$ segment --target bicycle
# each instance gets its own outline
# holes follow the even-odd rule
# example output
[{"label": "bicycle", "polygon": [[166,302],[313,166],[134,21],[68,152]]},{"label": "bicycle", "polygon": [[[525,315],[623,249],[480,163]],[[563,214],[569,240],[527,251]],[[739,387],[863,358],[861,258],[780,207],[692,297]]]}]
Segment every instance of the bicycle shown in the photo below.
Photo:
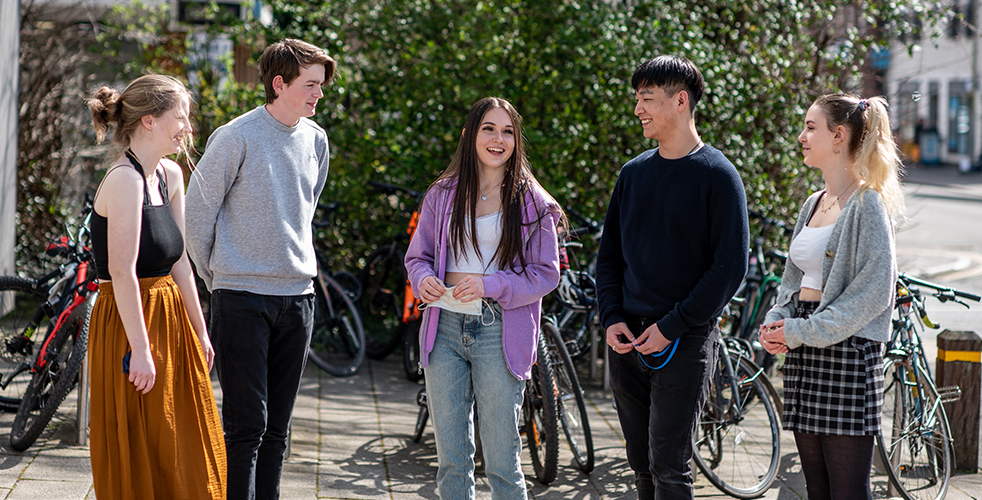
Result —
[{"label": "bicycle", "polygon": [[[0,278],[0,329],[3,378],[0,382],[1,402],[8,411],[13,405],[16,410],[10,436],[11,449],[23,452],[35,442],[69,392],[75,387],[86,354],[89,322],[98,292],[93,255],[90,251],[88,225],[92,210],[92,198],[87,194],[75,235],[66,225],[66,235],[48,245],[45,253],[50,256],[66,258],[66,262],[39,279],[28,279],[8,276]],[[42,328],[44,333],[35,357],[36,332]]]},{"label": "bicycle", "polygon": [[702,410],[692,442],[693,458],[698,468],[718,489],[731,496],[743,499],[755,498],[763,494],[775,481],[780,460],[780,421],[774,398],[775,392],[763,369],[751,361],[755,351],[747,340],[731,337],[721,337],[717,343],[717,364],[711,379],[710,391]]},{"label": "bicycle", "polygon": [[588,413],[582,389],[571,357],[566,348],[566,344],[554,322],[554,318],[544,317],[541,323],[542,331],[548,350],[548,358],[552,368],[555,381],[558,419],[563,429],[564,434],[578,468],[585,473],[591,473],[595,464],[594,446],[588,417]]},{"label": "bicycle", "polygon": [[416,382],[423,376],[419,364],[418,334],[421,314],[418,308],[420,301],[413,295],[405,267],[405,248],[415,231],[419,216],[418,206],[425,194],[408,188],[369,180],[369,185],[392,198],[402,194],[410,196],[414,202],[410,215],[409,223],[406,232],[397,234],[391,242],[379,247],[370,254],[361,273],[360,280],[364,293],[361,301],[362,311],[366,312],[367,354],[370,359],[384,359],[403,341],[403,365],[406,378]]},{"label": "bicycle", "polygon": [[[527,381],[522,408],[523,422],[519,432],[526,436],[526,443],[529,449],[536,478],[542,485],[548,485],[558,476],[559,416],[559,391],[550,358],[550,352],[544,335],[540,335],[537,347],[537,361],[533,367],[531,379]],[[428,403],[425,386],[417,394],[418,413],[412,440],[418,443],[421,439],[429,416]],[[475,428],[477,428],[477,416],[475,412]]]},{"label": "bicycle", "polygon": [[[596,293],[596,285],[594,277],[596,255],[585,265],[580,263],[571,250],[583,248],[581,243],[573,241],[560,241],[560,282],[553,296],[556,300],[544,309],[554,318],[554,322],[562,337],[569,355],[574,360],[579,360],[589,353],[589,377],[596,378],[598,351],[604,336],[600,321]],[[602,224],[592,220],[568,207],[565,211],[583,222],[584,226],[571,230],[560,239],[590,235],[598,239],[602,231]]]},{"label": "bicycle", "polygon": [[788,256],[784,253],[773,249],[763,251],[768,231],[772,228],[777,228],[789,235],[793,233],[793,228],[782,221],[769,218],[751,209],[747,214],[761,222],[761,227],[754,239],[749,258],[748,271],[724,314],[720,323],[721,332],[725,335],[744,339],[750,342],[753,347],[754,355],[752,359],[770,373],[775,361],[775,356],[765,351],[758,339],[759,327],[768,311],[774,306],[781,281],[778,271],[783,268]]},{"label": "bicycle", "polygon": [[885,469],[891,483],[905,500],[941,499],[946,495],[952,467],[952,436],[943,403],[956,401],[960,395],[960,387],[936,388],[923,348],[920,333],[925,327],[935,329],[941,326],[929,320],[919,287],[933,289],[930,294],[942,302],[953,301],[968,307],[961,299],[979,302],[982,297],[912,277],[900,274],[897,284],[896,306],[897,318],[893,320],[893,331],[884,356],[884,397],[881,433],[875,438],[880,461],[877,466]]},{"label": "bicycle", "polygon": [[[332,273],[328,259],[315,245],[315,254],[318,265],[318,272],[314,279],[315,301],[313,329],[307,355],[312,362],[322,370],[334,376],[345,377],[354,375],[361,369],[366,353],[365,333],[360,315],[354,304],[361,292],[359,280],[352,274],[345,272]],[[339,206],[339,201],[328,204],[318,204],[318,208],[323,212],[323,219],[311,223],[316,228],[326,228],[331,213]]]}]

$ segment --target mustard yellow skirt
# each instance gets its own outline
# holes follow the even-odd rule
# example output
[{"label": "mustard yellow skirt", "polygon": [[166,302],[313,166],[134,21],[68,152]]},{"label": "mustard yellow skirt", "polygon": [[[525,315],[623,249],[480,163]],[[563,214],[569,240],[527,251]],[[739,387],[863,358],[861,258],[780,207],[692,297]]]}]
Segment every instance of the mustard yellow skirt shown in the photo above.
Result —
[{"label": "mustard yellow skirt", "polygon": [[91,386],[90,449],[95,492],[99,500],[134,499],[225,499],[227,464],[222,428],[203,352],[189,320],[178,288],[170,276],[139,279],[144,313],[156,372],[155,384],[148,394],[139,393],[123,371],[122,359],[130,349],[114,298],[112,283],[100,283],[100,292],[92,314],[88,350]]}]

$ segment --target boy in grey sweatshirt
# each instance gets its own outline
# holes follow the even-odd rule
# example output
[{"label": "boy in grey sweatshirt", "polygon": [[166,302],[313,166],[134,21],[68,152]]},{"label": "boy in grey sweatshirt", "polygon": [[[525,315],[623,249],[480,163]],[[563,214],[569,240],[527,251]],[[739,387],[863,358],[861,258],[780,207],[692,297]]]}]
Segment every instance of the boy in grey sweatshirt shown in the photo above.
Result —
[{"label": "boy in grey sweatshirt", "polygon": [[326,132],[309,118],[323,94],[321,87],[331,81],[336,63],[324,50],[300,40],[286,39],[267,47],[259,62],[266,93],[266,104],[240,116],[215,131],[208,140],[206,149],[191,177],[186,198],[186,237],[188,249],[199,275],[211,293],[211,334],[215,345],[217,374],[223,390],[223,423],[228,461],[227,492],[230,499],[274,499],[279,497],[279,483],[290,424],[313,324],[313,278],[317,271],[312,239],[311,221],[328,174],[329,148]]}]

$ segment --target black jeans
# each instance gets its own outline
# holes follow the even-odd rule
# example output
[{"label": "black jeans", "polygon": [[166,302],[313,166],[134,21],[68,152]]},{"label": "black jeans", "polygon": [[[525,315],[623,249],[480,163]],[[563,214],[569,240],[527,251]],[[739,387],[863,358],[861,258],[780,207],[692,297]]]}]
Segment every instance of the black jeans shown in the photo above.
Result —
[{"label": "black jeans", "polygon": [[227,491],[229,500],[278,499],[279,485],[292,414],[305,364],[313,323],[313,295],[295,296],[268,296],[242,291],[214,290],[211,301],[211,332],[216,353],[215,363],[222,390],[222,414],[228,464]]},{"label": "black jeans", "polygon": [[[635,482],[639,500],[666,499],[693,499],[693,477],[689,465],[692,452],[691,439],[708,392],[711,374],[716,362],[716,343],[720,332],[713,321],[713,326],[687,332],[681,336],[678,347],[670,362],[660,370],[653,370],[643,363],[636,350],[622,355],[610,350],[610,379],[619,418],[625,439],[628,462],[635,474]],[[651,323],[639,318],[628,320],[627,324],[636,337]],[[657,367],[662,359],[645,356],[649,365]]]}]

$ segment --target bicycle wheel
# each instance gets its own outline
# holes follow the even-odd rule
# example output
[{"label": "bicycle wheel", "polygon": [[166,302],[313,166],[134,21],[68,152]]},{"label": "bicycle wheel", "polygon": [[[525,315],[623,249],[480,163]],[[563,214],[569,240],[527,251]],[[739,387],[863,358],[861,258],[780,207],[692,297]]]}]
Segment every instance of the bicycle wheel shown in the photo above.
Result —
[{"label": "bicycle wheel", "polygon": [[90,320],[97,293],[91,293],[69,316],[61,327],[49,334],[54,337],[47,345],[47,361],[44,366],[36,369],[25,393],[12,425],[10,437],[11,448],[17,451],[24,451],[34,443],[46,427],[60,405],[77,383],[81,366],[85,359]]},{"label": "bicycle wheel", "polygon": [[[746,358],[730,355],[734,370],[734,379],[727,375],[724,362],[720,359],[693,440],[693,456],[699,469],[715,486],[728,495],[745,499],[754,498],[761,495],[775,480],[780,459],[779,420],[768,391],[761,377],[765,377],[761,369]],[[737,413],[737,406],[731,386],[735,381],[737,385],[741,411]]]},{"label": "bicycle wheel", "polygon": [[[0,280],[0,411],[16,412],[26,391],[32,377],[32,373],[29,368],[33,357],[33,343],[22,340],[24,332],[31,320],[47,297],[36,289],[34,281],[17,277],[3,276]],[[37,330],[47,331],[53,326],[46,316],[41,319]],[[35,339],[42,337],[34,332]]]},{"label": "bicycle wheel", "polygon": [[404,336],[405,340],[403,352],[403,362],[404,372],[407,379],[414,382],[419,381],[422,377],[422,371],[420,367],[421,362],[419,337],[421,325],[421,319],[417,319],[408,324],[405,324],[405,331]]},{"label": "bicycle wheel", "polygon": [[549,357],[549,353],[544,337],[540,336],[537,350],[538,356],[532,371],[532,378],[527,382],[523,407],[525,423],[524,428],[536,478],[541,484],[547,485],[556,479],[558,468],[558,438],[557,391]]},{"label": "bicycle wheel", "polygon": [[425,387],[422,387],[417,394],[417,403],[420,407],[418,412],[416,424],[414,430],[413,441],[417,443],[421,440],[429,415]]},{"label": "bicycle wheel", "polygon": [[363,363],[366,351],[364,332],[359,314],[350,297],[340,285],[331,278],[322,274],[315,282],[315,296],[314,325],[308,352],[308,356],[314,364],[327,373],[339,377],[351,376],[357,373]]},{"label": "bicycle wheel", "polygon": [[578,468],[587,474],[594,469],[595,457],[592,435],[588,419],[588,414],[581,387],[572,361],[556,326],[551,321],[542,321],[542,328],[550,353],[557,389],[557,401],[558,417]]},{"label": "bicycle wheel", "polygon": [[361,303],[365,324],[367,343],[366,351],[369,358],[378,360],[386,357],[398,346],[402,329],[402,310],[406,284],[406,273],[403,254],[390,245],[377,250],[370,255],[366,265],[361,274],[362,294]]},{"label": "bicycle wheel", "polygon": [[952,466],[950,429],[944,408],[939,399],[936,389],[926,374],[900,361],[886,360],[885,365],[885,387],[881,426],[881,433],[876,440],[881,465],[888,464],[885,468],[890,480],[905,500],[940,500],[946,495]]}]

